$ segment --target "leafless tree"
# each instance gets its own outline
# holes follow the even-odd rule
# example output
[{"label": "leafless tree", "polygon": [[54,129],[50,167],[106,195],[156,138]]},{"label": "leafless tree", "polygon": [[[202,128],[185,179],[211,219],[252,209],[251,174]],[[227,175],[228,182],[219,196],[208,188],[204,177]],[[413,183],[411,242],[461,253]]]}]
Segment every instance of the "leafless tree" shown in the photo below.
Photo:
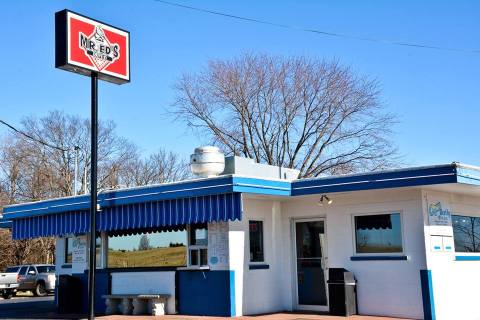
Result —
[{"label": "leafless tree", "polygon": [[132,151],[132,156],[129,160],[125,162],[119,174],[120,178],[120,184],[128,187],[135,186],[177,181],[186,179],[190,176],[187,163],[180,158],[176,153],[168,152],[162,149],[160,149],[146,158],[138,157],[138,151]]},{"label": "leafless tree", "polygon": [[379,81],[355,74],[351,68],[343,66],[336,61],[313,60],[301,57],[285,58],[262,55],[246,55],[230,61],[214,60],[201,72],[183,75],[176,84],[177,97],[173,111],[179,119],[183,120],[191,127],[207,134],[213,142],[230,154],[246,156],[264,163],[299,169],[302,177],[312,177],[324,174],[349,173],[391,167],[397,163],[396,149],[390,139],[395,118],[384,110],[380,95]]},{"label": "leafless tree", "polygon": [[[54,111],[42,118],[26,117],[21,124],[21,130],[34,138],[57,148],[45,146],[22,135],[13,133],[6,136],[0,142],[0,212],[4,205],[30,201],[35,201],[58,197],[70,196],[73,194],[75,145],[79,147],[79,177],[90,175],[90,124],[88,120]],[[99,188],[112,188],[124,185],[133,186],[179,180],[187,176],[187,167],[178,155],[161,150],[147,157],[140,152],[137,146],[115,133],[115,126],[113,122],[100,122],[99,127]],[[11,241],[9,232],[3,230],[0,234],[0,267],[7,265],[38,262],[51,263],[54,259],[54,238],[42,238],[31,240]],[[81,180],[81,189],[90,188]]]}]

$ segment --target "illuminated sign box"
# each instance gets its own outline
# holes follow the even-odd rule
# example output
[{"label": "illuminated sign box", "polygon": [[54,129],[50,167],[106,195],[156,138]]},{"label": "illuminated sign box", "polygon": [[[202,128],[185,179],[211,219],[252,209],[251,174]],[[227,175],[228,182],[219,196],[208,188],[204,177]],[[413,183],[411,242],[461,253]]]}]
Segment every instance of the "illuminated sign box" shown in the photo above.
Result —
[{"label": "illuminated sign box", "polygon": [[129,32],[83,16],[68,10],[63,10],[55,13],[55,38],[56,54],[55,67],[84,75],[89,76],[94,72],[98,74],[98,78],[107,81],[118,84],[126,83],[130,81],[130,36]]}]

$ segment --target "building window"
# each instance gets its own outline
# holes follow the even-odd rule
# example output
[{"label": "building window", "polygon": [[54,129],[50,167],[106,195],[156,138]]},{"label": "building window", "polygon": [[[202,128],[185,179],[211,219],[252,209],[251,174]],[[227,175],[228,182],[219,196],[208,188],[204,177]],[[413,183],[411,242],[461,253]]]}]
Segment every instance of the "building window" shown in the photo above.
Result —
[{"label": "building window", "polygon": [[354,217],[355,227],[356,254],[366,254],[399,253],[403,252],[402,241],[402,230],[400,213],[393,213],[391,214],[363,215]]},{"label": "building window", "polygon": [[204,266],[208,266],[208,250],[207,252],[208,244],[208,227],[206,223],[202,224],[190,225],[189,230],[189,266],[197,267]]},{"label": "building window", "polygon": [[250,253],[250,262],[264,262],[264,254],[263,231],[263,221],[249,221],[249,231]]},{"label": "building window", "polygon": [[102,268],[103,264],[102,263],[102,248],[101,243],[102,245],[102,239],[101,237],[97,237],[96,240],[96,268],[98,269]]},{"label": "building window", "polygon": [[73,243],[73,239],[72,237],[69,237],[65,238],[65,250],[64,259],[64,263],[69,264],[73,263],[72,262],[72,255]]},{"label": "building window", "polygon": [[464,216],[456,215],[452,215],[452,223],[454,239],[455,249],[456,252],[472,253],[476,253],[480,252],[480,217]]},{"label": "building window", "polygon": [[108,236],[108,253],[107,262],[108,268],[123,268],[146,267],[183,267],[187,265],[187,234],[186,230],[181,230],[177,231],[168,231],[155,233],[120,236]]}]

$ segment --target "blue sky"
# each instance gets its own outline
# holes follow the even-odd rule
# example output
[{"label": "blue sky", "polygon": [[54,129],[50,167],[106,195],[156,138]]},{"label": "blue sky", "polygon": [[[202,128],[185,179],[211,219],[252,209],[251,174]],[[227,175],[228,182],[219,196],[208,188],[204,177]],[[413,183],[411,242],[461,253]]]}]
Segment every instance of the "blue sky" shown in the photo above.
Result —
[{"label": "blue sky", "polygon": [[[317,35],[228,19],[169,6],[153,1],[12,1],[1,5],[0,18],[4,27],[0,29],[3,48],[0,52],[2,64],[0,118],[17,125],[24,115],[45,115],[49,110],[61,109],[68,113],[89,117],[89,78],[54,69],[54,12],[67,8],[131,31],[131,83],[121,86],[101,83],[99,99],[100,118],[114,120],[117,124],[119,133],[139,145],[147,154],[160,147],[180,153],[186,158],[197,145],[208,142],[188,130],[182,123],[176,122],[165,112],[174,99],[173,84],[182,73],[199,70],[210,58],[232,58],[241,53],[256,52],[287,56],[296,55],[323,58],[335,58],[362,74],[375,77],[382,83],[384,100],[388,110],[398,114],[400,122],[396,126],[394,139],[408,164],[415,165],[460,161],[480,165],[478,142],[480,128],[477,124],[480,117],[479,100],[480,53],[461,53],[400,47]],[[179,3],[290,25],[367,37],[461,48],[480,49],[480,18],[480,1],[262,1],[218,1],[178,0]],[[6,128],[0,128],[0,133],[6,132]]]}]

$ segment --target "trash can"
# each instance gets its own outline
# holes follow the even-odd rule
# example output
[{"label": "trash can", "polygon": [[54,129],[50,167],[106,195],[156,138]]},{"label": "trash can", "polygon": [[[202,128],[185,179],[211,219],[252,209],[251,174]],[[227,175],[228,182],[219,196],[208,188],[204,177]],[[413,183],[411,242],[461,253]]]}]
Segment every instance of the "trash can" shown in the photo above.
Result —
[{"label": "trash can", "polygon": [[58,313],[63,314],[77,314],[81,312],[82,306],[82,285],[81,280],[70,275],[60,275],[58,282],[57,292]]},{"label": "trash can", "polygon": [[340,316],[350,316],[357,313],[356,302],[356,282],[353,273],[343,268],[329,268],[329,275],[328,285],[329,293],[329,304],[330,314]]}]

